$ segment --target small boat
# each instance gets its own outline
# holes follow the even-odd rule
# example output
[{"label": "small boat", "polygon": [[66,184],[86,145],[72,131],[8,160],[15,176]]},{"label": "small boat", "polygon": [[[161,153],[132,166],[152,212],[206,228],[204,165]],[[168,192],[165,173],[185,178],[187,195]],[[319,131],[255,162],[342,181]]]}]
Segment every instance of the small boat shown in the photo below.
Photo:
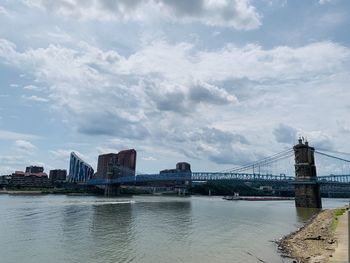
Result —
[{"label": "small boat", "polygon": [[239,197],[239,193],[235,192],[234,191],[234,195],[230,196],[226,196],[222,198],[225,200],[241,200],[240,195]]}]

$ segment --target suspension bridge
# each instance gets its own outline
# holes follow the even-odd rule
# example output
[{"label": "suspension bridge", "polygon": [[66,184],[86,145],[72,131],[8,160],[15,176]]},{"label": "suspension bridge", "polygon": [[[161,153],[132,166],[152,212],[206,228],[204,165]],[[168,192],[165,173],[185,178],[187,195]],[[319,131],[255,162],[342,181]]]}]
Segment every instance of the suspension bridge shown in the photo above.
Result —
[{"label": "suspension bridge", "polygon": [[[279,192],[295,192],[297,206],[306,207],[321,207],[321,193],[330,196],[335,193],[350,194],[350,161],[340,156],[347,153],[338,153],[338,155],[334,155],[335,152],[316,150],[308,145],[308,142],[303,143],[301,139],[298,144],[293,147],[246,165],[218,172],[182,172],[182,171],[167,173],[152,174],[136,173],[120,166],[119,171],[116,176],[110,173],[106,178],[94,178],[85,183],[92,186],[100,185],[105,186],[105,195],[114,195],[118,194],[120,185],[143,185],[152,186],[161,184],[166,185],[172,182],[174,188],[182,189],[187,188],[194,182],[229,181],[240,183],[245,183],[258,184],[268,186]],[[316,165],[318,175],[316,177]]]},{"label": "suspension bridge", "polygon": [[[186,172],[154,174],[149,174],[137,173],[134,175],[124,176],[113,178],[95,178],[91,179],[86,183],[89,185],[125,184],[146,182],[169,181],[219,181],[226,180],[252,182],[291,182],[295,181],[294,162],[294,154],[293,149],[288,149],[247,165],[240,167],[217,172]],[[315,150],[315,158],[317,162],[318,175],[316,179],[320,184],[332,184],[336,183],[345,184],[350,184],[350,160],[321,151]],[[280,167],[285,168],[277,172]],[[327,161],[324,163],[321,161]],[[121,168],[125,170],[126,168]]]}]

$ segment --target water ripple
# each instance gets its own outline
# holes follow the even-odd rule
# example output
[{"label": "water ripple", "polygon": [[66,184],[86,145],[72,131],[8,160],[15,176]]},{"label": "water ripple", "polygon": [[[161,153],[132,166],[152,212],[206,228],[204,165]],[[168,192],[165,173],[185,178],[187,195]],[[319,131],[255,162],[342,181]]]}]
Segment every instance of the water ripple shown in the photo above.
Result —
[{"label": "water ripple", "polygon": [[[65,262],[84,262],[88,263],[123,262],[137,263],[160,262],[256,262],[258,257],[270,263],[281,262],[274,243],[269,242],[295,229],[311,215],[295,210],[293,202],[227,202],[217,198],[204,198],[198,197],[188,198],[166,197],[102,198],[97,197],[47,196],[26,197],[22,196],[0,196],[0,238],[1,262],[12,263],[23,262],[23,258],[27,263],[46,262],[58,263]],[[324,204],[329,207],[333,202],[328,201]]]}]

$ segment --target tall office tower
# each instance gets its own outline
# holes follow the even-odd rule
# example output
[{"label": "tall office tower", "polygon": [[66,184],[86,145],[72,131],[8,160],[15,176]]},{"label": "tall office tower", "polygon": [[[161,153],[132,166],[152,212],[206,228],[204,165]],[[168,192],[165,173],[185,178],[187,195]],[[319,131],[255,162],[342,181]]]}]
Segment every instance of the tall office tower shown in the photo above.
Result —
[{"label": "tall office tower", "polygon": [[109,165],[117,165],[118,163],[118,154],[112,153],[108,153],[110,154],[105,154],[99,155],[98,159],[97,172],[95,176],[98,178],[107,178],[107,174]]},{"label": "tall office tower", "polygon": [[118,177],[121,176],[133,176],[135,175],[136,163],[136,152],[133,148],[128,150],[124,150],[117,153],[113,153],[103,154],[98,157],[98,162],[97,171],[95,177],[100,178],[107,178],[107,174],[109,167],[114,167],[115,172],[117,167],[118,169]]},{"label": "tall office tower", "polygon": [[44,172],[44,168],[40,166],[29,166],[27,167],[26,168],[26,173],[42,173]]},{"label": "tall office tower", "polygon": [[124,150],[119,152],[118,155],[118,164],[121,168],[122,173],[122,176],[133,176],[135,175],[136,165],[136,150],[132,149],[128,149],[130,150]]},{"label": "tall office tower", "polygon": [[49,179],[53,182],[62,182],[66,180],[67,174],[67,170],[57,169],[53,169],[55,170],[50,170],[49,177]]},{"label": "tall office tower", "polygon": [[176,164],[176,170],[179,172],[191,172],[191,167],[189,163],[185,162],[180,162]]},{"label": "tall office tower", "polygon": [[91,179],[94,173],[94,171],[92,167],[80,158],[73,152],[72,151],[70,158],[70,163],[68,179],[69,182],[85,182]]}]

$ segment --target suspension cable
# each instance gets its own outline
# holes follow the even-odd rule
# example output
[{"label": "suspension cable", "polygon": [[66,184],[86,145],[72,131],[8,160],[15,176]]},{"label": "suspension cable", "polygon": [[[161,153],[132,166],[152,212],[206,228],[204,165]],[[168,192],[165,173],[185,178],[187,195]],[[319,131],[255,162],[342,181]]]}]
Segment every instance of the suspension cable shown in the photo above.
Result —
[{"label": "suspension cable", "polygon": [[338,157],[327,154],[322,152],[318,151],[315,150],[315,152],[321,155],[331,158],[346,162],[350,163],[350,160],[348,160]]},{"label": "suspension cable", "polygon": [[349,155],[350,157],[350,153],[339,151],[332,150],[320,148],[318,148],[316,149],[324,152],[336,153],[334,154]]},{"label": "suspension cable", "polygon": [[276,158],[264,161],[260,161],[251,165],[243,167],[239,169],[236,169],[235,172],[247,170],[252,169],[256,168],[254,167],[265,166],[270,165],[279,161],[282,160],[286,159],[294,155],[290,152],[291,153],[280,156],[276,157]]},{"label": "suspension cable", "polygon": [[292,153],[293,149],[288,149],[270,156],[262,159],[253,163],[245,165],[244,166],[231,169],[227,169],[220,172],[236,172],[250,169],[254,167],[254,166],[258,166],[263,164],[266,165],[277,161],[282,159],[290,157],[291,153]]},{"label": "suspension cable", "polygon": [[237,172],[251,169],[255,167],[264,166],[269,165],[283,159],[290,158],[288,157],[292,156],[291,152],[287,152],[286,154],[273,157],[274,158],[266,158],[264,159],[248,165],[242,166],[244,167],[239,167],[235,169],[230,170],[230,172]]}]

